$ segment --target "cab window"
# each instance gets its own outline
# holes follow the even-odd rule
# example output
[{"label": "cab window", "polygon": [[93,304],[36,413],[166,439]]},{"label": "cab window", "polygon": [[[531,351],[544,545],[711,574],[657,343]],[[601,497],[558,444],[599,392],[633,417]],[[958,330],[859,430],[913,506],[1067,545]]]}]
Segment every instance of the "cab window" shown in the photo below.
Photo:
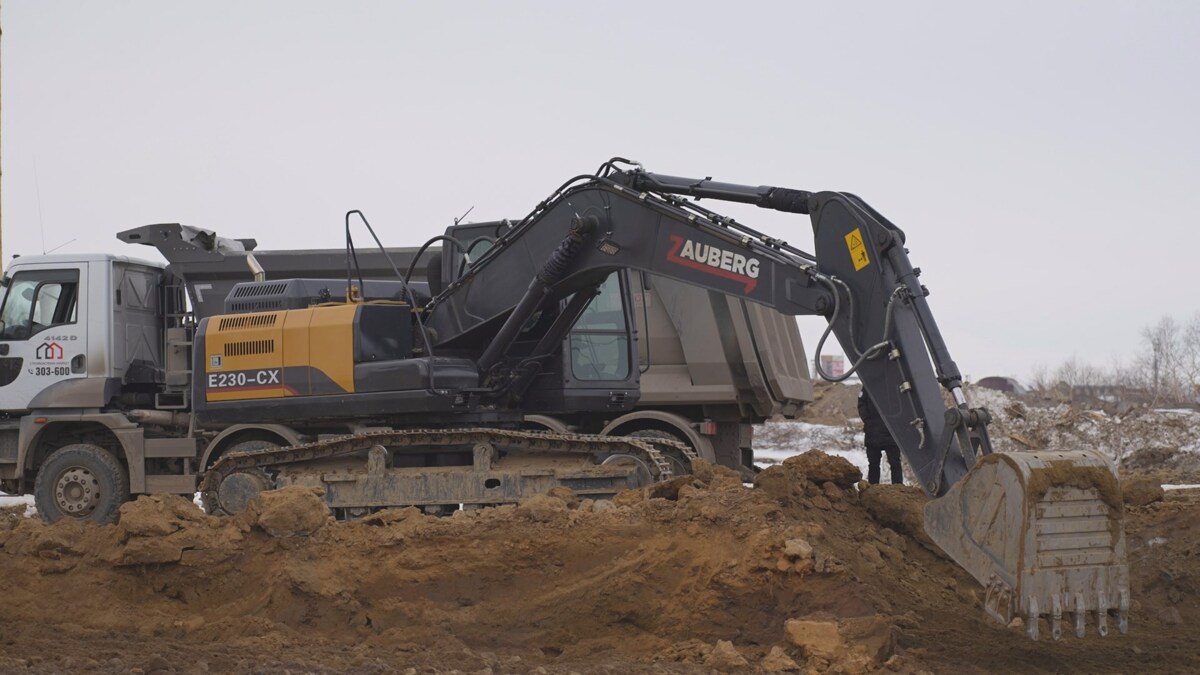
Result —
[{"label": "cab window", "polygon": [[582,313],[570,335],[571,366],[574,377],[579,380],[624,380],[630,375],[630,356],[628,330],[622,299],[620,275],[614,273],[601,285],[599,293]]},{"label": "cab window", "polygon": [[0,340],[24,340],[51,327],[76,322],[76,316],[79,275],[77,270],[20,272],[10,280],[0,313]]}]

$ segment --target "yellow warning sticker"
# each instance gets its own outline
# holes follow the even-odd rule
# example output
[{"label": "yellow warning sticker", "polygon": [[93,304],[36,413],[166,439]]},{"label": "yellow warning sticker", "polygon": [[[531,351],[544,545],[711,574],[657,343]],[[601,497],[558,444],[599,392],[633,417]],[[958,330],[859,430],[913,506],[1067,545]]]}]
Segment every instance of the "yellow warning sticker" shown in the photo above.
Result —
[{"label": "yellow warning sticker", "polygon": [[859,228],[857,228],[845,236],[845,238],[855,270],[860,271],[871,263]]}]

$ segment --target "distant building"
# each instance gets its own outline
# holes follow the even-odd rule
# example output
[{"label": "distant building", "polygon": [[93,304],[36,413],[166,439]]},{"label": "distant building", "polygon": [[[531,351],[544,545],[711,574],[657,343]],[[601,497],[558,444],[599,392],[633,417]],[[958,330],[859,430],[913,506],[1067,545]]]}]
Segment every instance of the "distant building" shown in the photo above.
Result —
[{"label": "distant building", "polygon": [[820,370],[830,377],[840,377],[844,372],[844,356],[821,355],[819,360],[820,366]]},{"label": "distant building", "polygon": [[1010,377],[994,376],[983,378],[975,382],[976,385],[982,387],[1018,395],[1022,395],[1026,394],[1028,390],[1015,379]]}]

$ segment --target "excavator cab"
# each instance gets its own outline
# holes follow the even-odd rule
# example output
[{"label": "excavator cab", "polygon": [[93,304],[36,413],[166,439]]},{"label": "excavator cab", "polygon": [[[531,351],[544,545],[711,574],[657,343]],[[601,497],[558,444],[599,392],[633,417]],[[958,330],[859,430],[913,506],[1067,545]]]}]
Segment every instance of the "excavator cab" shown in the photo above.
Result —
[{"label": "excavator cab", "polygon": [[[524,412],[551,415],[581,412],[618,412],[631,409],[639,397],[640,375],[637,358],[638,341],[633,306],[630,273],[615,270],[579,300],[584,304],[557,350],[541,358],[539,367],[523,390],[520,406]],[[447,228],[445,235],[458,243],[444,245],[440,256],[430,263],[427,272],[432,291],[439,292],[449,283],[462,278],[476,261],[494,246],[496,240],[512,227],[507,220],[481,223],[459,224]],[[510,348],[509,357],[520,360],[534,353],[542,339],[560,319],[565,320],[575,298],[572,293],[555,301],[545,302],[525,323]],[[481,345],[492,338],[493,328],[485,327],[462,336],[448,347],[461,349],[471,340],[477,340]],[[467,351],[479,352],[483,346],[470,346]]]}]

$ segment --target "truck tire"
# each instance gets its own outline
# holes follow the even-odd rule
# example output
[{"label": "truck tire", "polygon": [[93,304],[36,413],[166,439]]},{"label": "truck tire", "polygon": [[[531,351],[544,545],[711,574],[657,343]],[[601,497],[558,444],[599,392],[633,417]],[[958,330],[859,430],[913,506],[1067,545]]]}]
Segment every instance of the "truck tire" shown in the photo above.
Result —
[{"label": "truck tire", "polygon": [[34,492],[36,509],[44,520],[51,523],[63,518],[104,523],[117,522],[120,506],[130,499],[128,476],[125,469],[112,453],[97,445],[81,443],[64,446],[50,455],[38,470]]}]

